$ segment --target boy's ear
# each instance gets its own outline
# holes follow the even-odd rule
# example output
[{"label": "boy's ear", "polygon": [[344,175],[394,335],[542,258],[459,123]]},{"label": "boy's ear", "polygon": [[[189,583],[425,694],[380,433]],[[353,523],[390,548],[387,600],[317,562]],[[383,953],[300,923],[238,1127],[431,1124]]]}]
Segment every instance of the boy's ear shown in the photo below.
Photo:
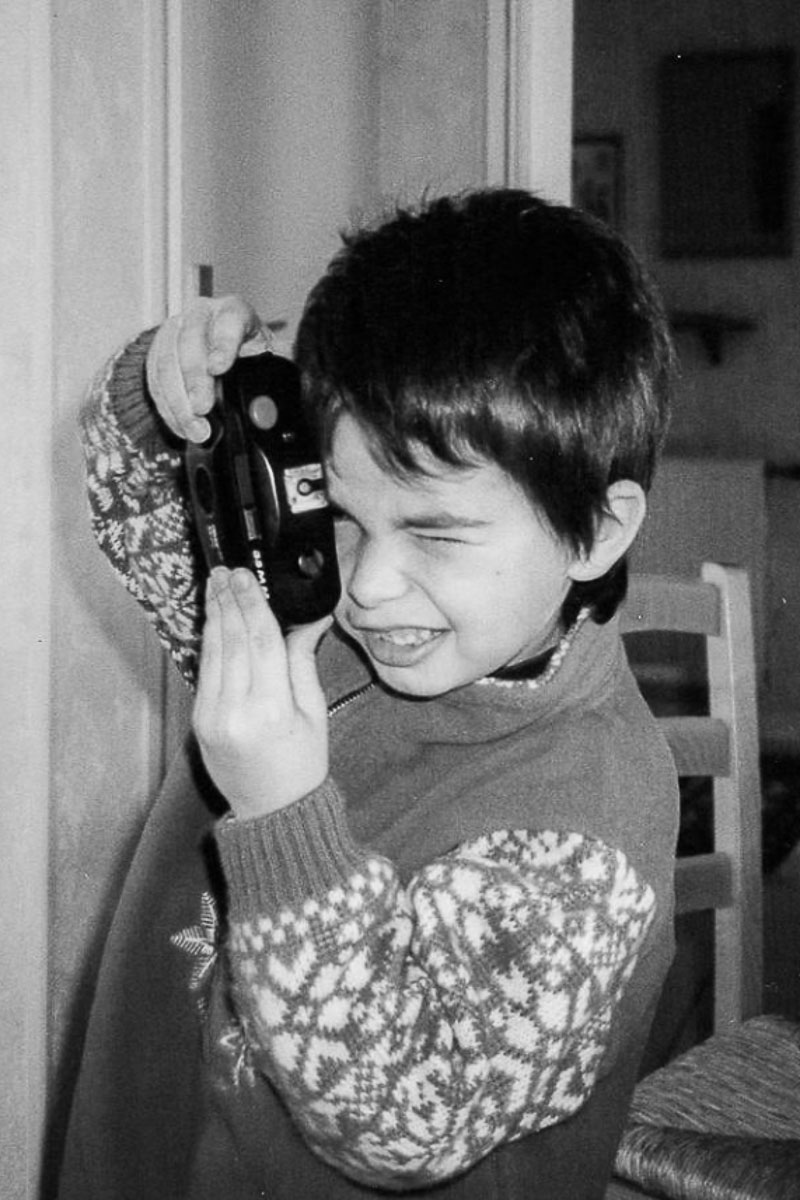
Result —
[{"label": "boy's ear", "polygon": [[592,549],[586,554],[576,558],[568,572],[573,582],[587,582],[603,576],[627,551],[638,533],[646,512],[646,498],[642,487],[633,481],[623,480],[611,484],[607,492],[606,510],[600,519]]}]

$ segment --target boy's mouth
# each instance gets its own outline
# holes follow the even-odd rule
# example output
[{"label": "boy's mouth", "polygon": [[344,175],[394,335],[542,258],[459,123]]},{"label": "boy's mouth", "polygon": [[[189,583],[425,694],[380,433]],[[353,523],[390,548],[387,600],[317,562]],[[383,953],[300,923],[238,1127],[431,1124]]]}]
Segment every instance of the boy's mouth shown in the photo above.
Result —
[{"label": "boy's mouth", "polygon": [[371,657],[382,664],[389,666],[405,666],[412,665],[425,655],[430,648],[444,636],[447,630],[419,627],[367,628],[356,626],[356,631],[362,640]]},{"label": "boy's mouth", "polygon": [[372,631],[373,636],[399,646],[419,646],[433,639],[442,632],[430,629],[406,628],[402,629],[378,630]]}]

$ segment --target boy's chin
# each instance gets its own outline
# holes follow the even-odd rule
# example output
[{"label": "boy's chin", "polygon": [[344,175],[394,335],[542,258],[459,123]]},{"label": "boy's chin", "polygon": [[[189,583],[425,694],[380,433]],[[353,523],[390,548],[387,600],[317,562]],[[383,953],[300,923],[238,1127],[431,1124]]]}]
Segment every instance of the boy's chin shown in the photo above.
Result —
[{"label": "boy's chin", "polygon": [[395,693],[412,698],[431,699],[441,696],[475,682],[475,677],[466,670],[462,672],[452,669],[448,669],[444,663],[430,662],[418,667],[400,667],[388,665],[368,655],[373,670],[382,683]]}]

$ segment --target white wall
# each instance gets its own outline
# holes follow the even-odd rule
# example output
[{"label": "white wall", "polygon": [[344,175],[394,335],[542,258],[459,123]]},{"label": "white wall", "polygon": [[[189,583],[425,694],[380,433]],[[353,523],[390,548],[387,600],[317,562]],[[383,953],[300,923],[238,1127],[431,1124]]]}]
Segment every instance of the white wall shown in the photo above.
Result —
[{"label": "white wall", "polygon": [[[126,611],[88,535],[75,430],[76,414],[87,379],[114,343],[141,326],[151,306],[155,275],[149,261],[154,231],[144,201],[144,161],[150,92],[143,67],[152,6],[119,0],[53,7],[48,0],[2,0],[0,54],[0,127],[4,166],[0,196],[0,365],[7,427],[0,473],[4,589],[1,618],[0,777],[2,948],[0,1027],[4,1073],[0,1119],[0,1173],[5,1197],[37,1195],[46,1062],[45,1022],[56,1057],[81,983],[87,949],[100,932],[104,900],[118,873],[122,835],[151,793],[160,732],[152,704],[153,651],[136,615]],[[50,949],[50,993],[46,995],[48,944]]]},{"label": "white wall", "polygon": [[379,68],[380,123],[379,134],[379,192],[388,209],[393,203],[417,203],[424,193],[441,194],[483,183],[486,171],[487,46],[487,7],[484,0],[384,0],[380,7]]},{"label": "white wall", "polygon": [[0,1173],[4,1197],[32,1197],[37,1194],[44,1095],[46,1017],[51,1067],[60,1062],[77,1002],[86,994],[86,980],[137,820],[142,819],[160,769],[160,658],[132,605],[127,604],[89,538],[75,421],[87,380],[113,346],[154,318],[161,273],[159,228],[147,199],[159,154],[152,151],[158,68],[148,58],[160,5],[139,0],[85,0],[53,6],[48,0],[2,0],[0,131],[4,165],[0,195],[0,363],[7,428],[0,473],[4,589],[1,616],[0,780],[2,944],[0,1035],[4,1073],[0,1119]]},{"label": "white wall", "polygon": [[200,0],[185,10],[184,195],[184,260],[209,262],[208,207],[213,207],[212,232],[217,254],[216,291],[239,290],[251,296],[265,317],[286,319],[291,337],[308,291],[339,246],[338,230],[382,213],[397,201],[417,201],[424,191],[441,192],[487,183],[487,110],[491,102],[487,42],[490,25],[502,43],[500,73],[510,72],[519,96],[502,116],[512,118],[516,143],[502,174],[491,177],[533,187],[554,198],[568,199],[570,178],[572,0],[381,0],[377,3],[355,3],[351,0],[287,0],[265,4],[250,0],[217,13],[213,40],[203,33],[203,12],[213,0]]},{"label": "white wall", "polygon": [[383,0],[381,11],[379,77],[380,113],[379,152],[379,194],[386,202],[418,200],[423,192],[440,193],[487,184],[512,184],[530,188],[553,200],[569,201],[572,121],[572,0]]},{"label": "white wall", "polygon": [[281,3],[261,4],[247,30],[250,74],[238,134],[244,133],[242,155],[247,191],[240,196],[235,181],[225,189],[222,210],[223,227],[232,208],[245,204],[248,225],[227,273],[221,273],[219,290],[244,289],[267,319],[286,319],[290,337],[310,288],[338,247],[338,230],[371,205],[376,185],[376,61],[374,53],[379,6],[341,0],[285,0]]},{"label": "white wall", "polygon": [[90,536],[76,421],[89,380],[113,349],[163,313],[160,239],[145,185],[160,151],[160,132],[148,85],[156,57],[149,22],[155,7],[144,0],[83,0],[57,6],[52,45],[53,144],[53,358],[54,362],[52,548],[52,606],[54,627],[51,689],[52,917],[51,992],[55,1058],[70,1023],[73,998],[86,987],[87,949],[93,962],[107,922],[107,909],[137,827],[144,817],[162,766],[160,717],[161,657],[135,604],[122,592]]},{"label": "white wall", "polygon": [[38,0],[3,0],[0,48],[0,144],[4,164],[0,189],[0,381],[6,430],[0,446],[0,544],[3,554],[3,585],[0,603],[0,913],[0,1060],[3,1064],[3,1083],[0,1089],[0,1176],[8,1200],[34,1196],[38,1180],[44,1098],[46,1011],[45,978],[47,895],[47,828],[49,783],[50,551],[49,508],[52,380],[49,340],[51,326],[49,74],[47,64],[50,6]]}]

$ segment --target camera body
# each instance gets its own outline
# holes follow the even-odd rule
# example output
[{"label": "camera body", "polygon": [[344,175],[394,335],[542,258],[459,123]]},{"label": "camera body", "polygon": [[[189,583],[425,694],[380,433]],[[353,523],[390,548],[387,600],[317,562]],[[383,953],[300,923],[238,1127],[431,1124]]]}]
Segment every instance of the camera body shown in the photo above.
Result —
[{"label": "camera body", "polygon": [[282,628],[312,622],[332,612],[340,596],[340,586],[332,516],[327,501],[319,450],[301,408],[299,374],[294,362],[271,353],[239,358],[227,373],[217,379],[217,401],[209,416],[211,435],[203,444],[187,443],[185,457],[192,507],[202,552],[209,570],[218,565],[248,568],[256,575]]}]

